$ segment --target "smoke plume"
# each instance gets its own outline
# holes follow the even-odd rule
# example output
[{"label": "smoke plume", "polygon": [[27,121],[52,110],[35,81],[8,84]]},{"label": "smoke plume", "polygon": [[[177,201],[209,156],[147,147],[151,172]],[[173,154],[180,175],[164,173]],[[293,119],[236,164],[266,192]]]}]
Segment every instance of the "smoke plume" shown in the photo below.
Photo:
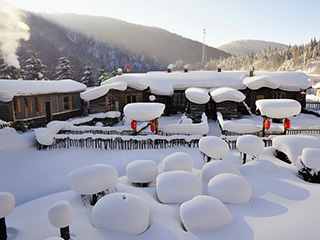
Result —
[{"label": "smoke plume", "polygon": [[16,52],[17,48],[19,47],[19,43],[21,39],[28,40],[30,35],[29,32],[19,27],[18,22],[21,21],[22,13],[21,11],[8,4],[2,0],[0,0],[0,50],[1,56],[6,64],[13,66],[19,69],[20,66]]}]

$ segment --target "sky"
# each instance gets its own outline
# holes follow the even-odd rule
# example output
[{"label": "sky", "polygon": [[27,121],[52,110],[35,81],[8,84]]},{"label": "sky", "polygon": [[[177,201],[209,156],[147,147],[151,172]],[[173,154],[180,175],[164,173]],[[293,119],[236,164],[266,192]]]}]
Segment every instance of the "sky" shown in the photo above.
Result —
[{"label": "sky", "polygon": [[320,0],[207,0],[133,0],[24,0],[4,0],[17,7],[37,12],[65,12],[112,17],[133,23],[162,28],[187,38],[203,42],[203,29],[206,29],[205,41],[208,46],[217,47],[235,40],[244,39],[253,39],[270,41],[293,45],[305,44],[310,42],[311,38],[320,38],[320,13],[319,15],[320,4]]}]

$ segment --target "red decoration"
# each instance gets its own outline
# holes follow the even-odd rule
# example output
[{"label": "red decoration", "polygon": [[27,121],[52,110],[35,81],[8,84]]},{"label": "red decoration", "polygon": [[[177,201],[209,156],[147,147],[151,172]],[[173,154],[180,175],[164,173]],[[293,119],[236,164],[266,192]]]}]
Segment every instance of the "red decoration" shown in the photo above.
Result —
[{"label": "red decoration", "polygon": [[265,129],[268,130],[270,129],[270,122],[271,121],[267,120],[265,122]]},{"label": "red decoration", "polygon": [[155,124],[153,122],[150,126],[151,132],[155,132]]},{"label": "red decoration", "polygon": [[284,125],[285,129],[289,129],[291,127],[290,124],[290,120],[289,119],[285,119]]},{"label": "red decoration", "polygon": [[133,120],[131,123],[131,128],[134,130],[136,130],[137,124],[137,122]]}]

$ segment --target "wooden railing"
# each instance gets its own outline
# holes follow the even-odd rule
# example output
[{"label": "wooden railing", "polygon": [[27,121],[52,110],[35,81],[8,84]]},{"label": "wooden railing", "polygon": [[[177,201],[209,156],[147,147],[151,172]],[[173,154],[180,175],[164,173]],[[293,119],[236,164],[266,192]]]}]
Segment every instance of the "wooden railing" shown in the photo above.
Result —
[{"label": "wooden railing", "polygon": [[320,102],[306,102],[306,107],[304,108],[309,109],[320,109]]}]

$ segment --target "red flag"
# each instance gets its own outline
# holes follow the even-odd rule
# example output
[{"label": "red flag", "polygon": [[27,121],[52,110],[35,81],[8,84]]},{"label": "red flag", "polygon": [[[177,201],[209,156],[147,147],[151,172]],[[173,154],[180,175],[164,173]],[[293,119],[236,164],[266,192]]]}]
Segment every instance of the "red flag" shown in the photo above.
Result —
[{"label": "red flag", "polygon": [[127,62],[127,72],[129,72],[130,71],[129,60]]}]

